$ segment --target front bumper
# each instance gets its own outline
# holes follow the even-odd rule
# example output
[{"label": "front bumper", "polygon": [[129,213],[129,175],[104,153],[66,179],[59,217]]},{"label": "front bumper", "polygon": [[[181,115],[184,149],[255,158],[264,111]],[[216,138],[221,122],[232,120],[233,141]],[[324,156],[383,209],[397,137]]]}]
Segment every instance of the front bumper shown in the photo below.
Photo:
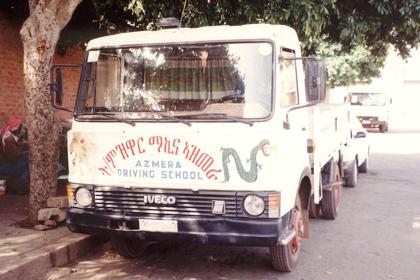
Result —
[{"label": "front bumper", "polygon": [[377,117],[372,118],[368,117],[359,117],[360,122],[361,122],[363,127],[368,128],[376,128],[382,125],[386,125],[388,123],[385,121],[381,121],[376,118]]},{"label": "front bumper", "polygon": [[270,246],[278,244],[287,237],[290,231],[287,226],[290,219],[290,212],[281,218],[263,219],[239,218],[209,217],[162,217],[162,219],[172,219],[177,221],[178,225],[178,232],[152,232],[139,230],[139,219],[147,218],[156,219],[156,217],[127,216],[116,214],[106,214],[78,208],[69,208],[67,211],[67,217],[66,222],[69,229],[74,232],[86,232],[90,234],[112,237],[115,236],[129,238],[137,238],[152,241],[187,241],[208,244],[220,244],[246,246]]}]

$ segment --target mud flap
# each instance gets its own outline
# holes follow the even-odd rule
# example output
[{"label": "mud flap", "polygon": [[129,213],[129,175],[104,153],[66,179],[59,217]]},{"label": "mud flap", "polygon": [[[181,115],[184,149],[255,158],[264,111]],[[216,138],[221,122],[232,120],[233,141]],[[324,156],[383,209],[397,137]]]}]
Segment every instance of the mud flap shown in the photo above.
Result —
[{"label": "mud flap", "polygon": [[304,231],[303,236],[305,239],[309,239],[310,237],[309,220],[309,211],[306,209],[302,209],[302,216],[304,227]]}]

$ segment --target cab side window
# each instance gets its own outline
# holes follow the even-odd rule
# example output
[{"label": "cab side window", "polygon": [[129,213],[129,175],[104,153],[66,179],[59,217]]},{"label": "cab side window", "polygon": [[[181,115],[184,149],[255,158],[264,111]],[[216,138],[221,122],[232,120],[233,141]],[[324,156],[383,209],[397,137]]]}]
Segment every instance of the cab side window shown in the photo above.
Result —
[{"label": "cab side window", "polygon": [[281,49],[281,55],[284,59],[280,61],[280,82],[279,86],[280,100],[280,106],[287,107],[298,104],[297,89],[296,64],[296,60],[294,60],[295,54],[293,50]]}]

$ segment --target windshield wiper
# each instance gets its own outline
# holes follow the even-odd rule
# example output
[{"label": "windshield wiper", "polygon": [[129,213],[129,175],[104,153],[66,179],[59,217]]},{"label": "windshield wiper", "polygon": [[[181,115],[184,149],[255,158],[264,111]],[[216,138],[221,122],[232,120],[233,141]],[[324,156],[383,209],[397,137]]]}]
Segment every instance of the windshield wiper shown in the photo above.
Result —
[{"label": "windshield wiper", "polygon": [[250,126],[253,126],[253,122],[251,121],[245,120],[240,118],[234,117],[224,113],[202,113],[198,114],[195,114],[179,116],[178,117],[188,118],[191,117],[193,118],[198,117],[218,117],[222,119],[232,120],[233,121],[242,123],[246,124]]},{"label": "windshield wiper", "polygon": [[116,120],[121,122],[126,123],[134,127],[136,126],[136,123],[133,121],[132,121],[125,119],[117,117],[112,113],[101,112],[97,112],[95,113],[85,113],[78,115],[81,116],[101,116],[105,117],[109,119]]},{"label": "windshield wiper", "polygon": [[166,111],[145,111],[149,113],[154,113],[161,117],[168,119],[177,121],[178,122],[183,123],[189,126],[193,125],[189,122],[185,120],[183,120],[179,118],[165,114]]}]

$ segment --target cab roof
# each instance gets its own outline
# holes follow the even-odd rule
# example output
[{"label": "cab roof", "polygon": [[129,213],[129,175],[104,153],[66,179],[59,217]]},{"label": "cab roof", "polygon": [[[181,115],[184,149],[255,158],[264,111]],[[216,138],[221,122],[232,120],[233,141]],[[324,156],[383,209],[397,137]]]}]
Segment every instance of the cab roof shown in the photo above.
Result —
[{"label": "cab roof", "polygon": [[299,42],[295,30],[290,27],[282,25],[256,24],[233,26],[222,25],[224,26],[209,26],[197,28],[180,28],[166,29],[155,31],[145,31],[124,33],[97,38],[92,40],[88,43],[87,50],[105,48],[112,48],[138,45],[155,44],[186,43],[209,42],[249,40],[272,40],[285,47],[295,49],[299,48]]}]

